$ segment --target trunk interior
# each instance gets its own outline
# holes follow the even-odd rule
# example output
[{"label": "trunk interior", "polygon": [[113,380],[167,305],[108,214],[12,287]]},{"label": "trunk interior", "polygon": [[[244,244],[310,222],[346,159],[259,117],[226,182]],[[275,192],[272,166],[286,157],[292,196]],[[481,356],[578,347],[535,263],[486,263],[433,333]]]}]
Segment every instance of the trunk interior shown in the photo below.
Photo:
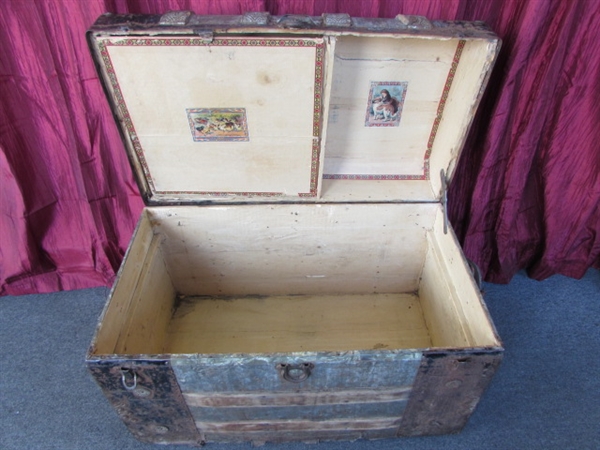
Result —
[{"label": "trunk interior", "polygon": [[145,209],[102,318],[90,355],[222,354],[441,348],[479,348],[501,345],[452,232],[443,234],[443,215],[439,203],[379,204],[302,204],[156,207]]}]

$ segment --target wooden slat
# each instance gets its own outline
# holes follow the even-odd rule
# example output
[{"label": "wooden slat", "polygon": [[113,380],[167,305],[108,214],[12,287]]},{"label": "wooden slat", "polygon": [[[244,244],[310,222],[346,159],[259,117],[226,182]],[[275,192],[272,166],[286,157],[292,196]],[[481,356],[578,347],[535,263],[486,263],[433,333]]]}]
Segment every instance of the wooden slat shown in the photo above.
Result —
[{"label": "wooden slat", "polygon": [[360,431],[384,429],[393,427],[399,424],[399,419],[381,418],[379,419],[335,420],[323,421],[293,420],[276,421],[272,422],[247,421],[231,423],[205,422],[196,422],[197,427],[202,433],[219,432],[242,432],[269,431],[273,432],[304,431],[337,431],[360,430]]},{"label": "wooden slat", "polygon": [[236,422],[250,420],[254,421],[269,422],[285,420],[307,420],[312,421],[335,420],[351,420],[375,417],[381,417],[400,418],[407,405],[407,399],[402,401],[371,403],[358,403],[328,404],[301,406],[240,407],[204,407],[190,408],[192,415],[196,421],[205,422]]},{"label": "wooden slat", "polygon": [[449,229],[447,234],[443,234],[443,216],[440,208],[437,214],[434,230],[428,235],[429,249],[427,254],[419,293],[427,324],[435,347],[500,347],[501,344],[478,288],[475,284],[453,231]]},{"label": "wooden slat", "polygon": [[[284,353],[267,354],[172,355],[171,364],[177,376],[183,393],[205,393],[209,395],[217,393],[260,393],[269,392],[303,394],[311,392],[360,390],[399,389],[412,385],[421,360],[421,352],[413,350],[372,350],[368,351]],[[278,364],[298,364],[301,363],[314,363],[310,376],[300,383],[291,382],[284,379],[277,368]]]},{"label": "wooden slat", "polygon": [[323,62],[324,68],[324,77],[322,99],[322,103],[321,120],[322,120],[320,136],[320,148],[318,174],[318,185],[317,200],[322,196],[323,184],[323,164],[328,132],[328,125],[330,106],[330,100],[333,81],[333,69],[335,54],[335,50],[337,42],[337,37],[333,36],[328,36],[324,38],[324,58]]},{"label": "wooden slat", "polygon": [[387,439],[395,437],[397,432],[397,426],[390,428],[371,430],[313,430],[278,433],[266,431],[244,432],[237,432],[233,431],[225,432],[211,432],[203,435],[206,442],[225,443],[231,443],[252,442],[254,446],[259,446],[263,445],[267,442],[274,443],[280,443],[294,441],[298,441],[310,444],[314,444],[320,441],[355,441],[359,439]]},{"label": "wooden slat", "polygon": [[306,406],[349,403],[369,403],[402,401],[407,399],[410,392],[410,386],[396,389],[377,390],[321,392],[287,393],[257,392],[250,394],[198,393],[185,393],[184,397],[189,407],[249,407],[296,406]]},{"label": "wooden slat", "polygon": [[315,421],[338,420],[360,420],[370,418],[400,418],[406,407],[411,387],[395,389],[348,391],[302,392],[278,393],[260,392],[249,394],[221,394],[185,393],[184,397],[194,418],[201,422],[226,422],[233,423],[250,420],[275,422],[285,420],[302,420]]},{"label": "wooden slat", "polygon": [[167,329],[171,316],[175,294],[161,251],[162,236],[153,232],[151,221],[144,210],[123,263],[101,319],[97,334],[89,356],[112,354],[153,354],[162,353]]},{"label": "wooden slat", "polygon": [[389,180],[381,181],[330,179],[324,179],[322,182],[322,201],[355,202],[359,198],[363,196],[362,191],[368,184],[368,200],[373,201],[377,199],[382,201],[409,202],[435,201],[440,192],[432,192],[430,180]]},{"label": "wooden slat", "polygon": [[426,255],[419,290],[419,294],[425,318],[434,347],[466,347],[471,345],[465,330],[466,325],[460,321],[444,270],[434,246],[433,239],[430,234],[430,246]]},{"label": "wooden slat", "polygon": [[176,294],[167,271],[160,249],[162,237],[154,234],[153,240],[142,266],[137,285],[133,291],[131,305],[127,312],[126,322],[120,331],[119,338],[116,344],[115,352],[121,354],[156,354],[163,353],[163,349],[168,326],[171,316]]},{"label": "wooden slat", "polygon": [[438,210],[434,230],[432,234],[434,246],[433,247],[439,256],[439,260],[442,264],[445,274],[445,278],[448,282],[459,318],[460,322],[464,324],[473,346],[478,347],[498,347],[502,345],[494,326],[481,292],[475,283],[463,252],[452,228],[449,229],[447,234],[443,234],[443,216],[441,210]]}]

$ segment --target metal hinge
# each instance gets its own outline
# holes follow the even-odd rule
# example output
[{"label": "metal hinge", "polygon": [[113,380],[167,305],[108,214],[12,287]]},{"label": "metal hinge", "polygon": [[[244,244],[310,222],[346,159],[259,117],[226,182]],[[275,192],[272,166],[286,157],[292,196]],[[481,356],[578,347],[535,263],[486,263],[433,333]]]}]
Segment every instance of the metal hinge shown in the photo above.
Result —
[{"label": "metal hinge", "polygon": [[200,29],[194,29],[193,32],[201,39],[203,44],[209,44],[213,42],[214,38],[214,34],[212,31],[208,31]]},{"label": "metal hinge", "polygon": [[448,234],[448,226],[449,222],[448,215],[448,198],[447,194],[448,188],[448,181],[444,169],[441,169],[440,173],[441,181],[441,203],[443,211],[443,230],[444,234]]}]

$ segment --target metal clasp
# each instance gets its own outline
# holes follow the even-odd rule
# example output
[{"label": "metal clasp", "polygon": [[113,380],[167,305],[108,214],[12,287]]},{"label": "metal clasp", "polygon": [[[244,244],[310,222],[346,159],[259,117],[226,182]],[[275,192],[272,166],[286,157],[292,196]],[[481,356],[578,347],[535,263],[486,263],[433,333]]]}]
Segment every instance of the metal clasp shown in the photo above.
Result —
[{"label": "metal clasp", "polygon": [[193,32],[201,39],[203,44],[209,44],[213,42],[214,38],[214,34],[212,31],[208,31],[201,29],[194,29]]}]

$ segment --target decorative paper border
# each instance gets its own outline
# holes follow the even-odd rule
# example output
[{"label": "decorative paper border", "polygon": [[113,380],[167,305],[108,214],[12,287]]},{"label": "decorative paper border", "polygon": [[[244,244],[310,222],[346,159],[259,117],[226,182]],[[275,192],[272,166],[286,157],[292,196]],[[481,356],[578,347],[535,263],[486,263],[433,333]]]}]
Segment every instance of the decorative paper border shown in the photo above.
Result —
[{"label": "decorative paper border", "polygon": [[221,141],[234,142],[249,141],[246,112],[245,108],[187,108],[186,113],[194,142]]},{"label": "decorative paper border", "polygon": [[430,158],[433,145],[441,120],[448,96],[466,41],[467,40],[459,40],[443,90],[438,106],[436,117],[433,123],[424,157],[424,171],[422,175],[412,175],[390,174],[377,175],[359,174],[324,174],[323,179],[356,180],[428,180],[430,177]]},{"label": "decorative paper border", "polygon": [[371,82],[367,104],[365,120],[365,127],[399,127],[401,116],[408,86],[408,82],[387,81],[385,82]]},{"label": "decorative paper border", "polygon": [[324,42],[311,39],[281,38],[219,38],[209,42],[199,38],[164,38],[156,39],[142,38],[138,39],[134,38],[115,41],[105,40],[98,42],[99,52],[107,74],[108,82],[112,90],[116,108],[120,113],[125,129],[141,167],[150,189],[156,194],[163,194],[174,195],[183,194],[221,197],[238,196],[254,196],[265,197],[284,196],[284,193],[274,192],[223,192],[201,191],[157,191],[142,148],[121,90],[107,47],[114,46],[216,46],[243,47],[247,46],[260,47],[283,47],[298,48],[315,47],[314,97],[313,120],[313,137],[310,189],[307,193],[297,193],[301,197],[316,197],[318,188],[320,151],[319,138],[321,131],[324,49]]}]

